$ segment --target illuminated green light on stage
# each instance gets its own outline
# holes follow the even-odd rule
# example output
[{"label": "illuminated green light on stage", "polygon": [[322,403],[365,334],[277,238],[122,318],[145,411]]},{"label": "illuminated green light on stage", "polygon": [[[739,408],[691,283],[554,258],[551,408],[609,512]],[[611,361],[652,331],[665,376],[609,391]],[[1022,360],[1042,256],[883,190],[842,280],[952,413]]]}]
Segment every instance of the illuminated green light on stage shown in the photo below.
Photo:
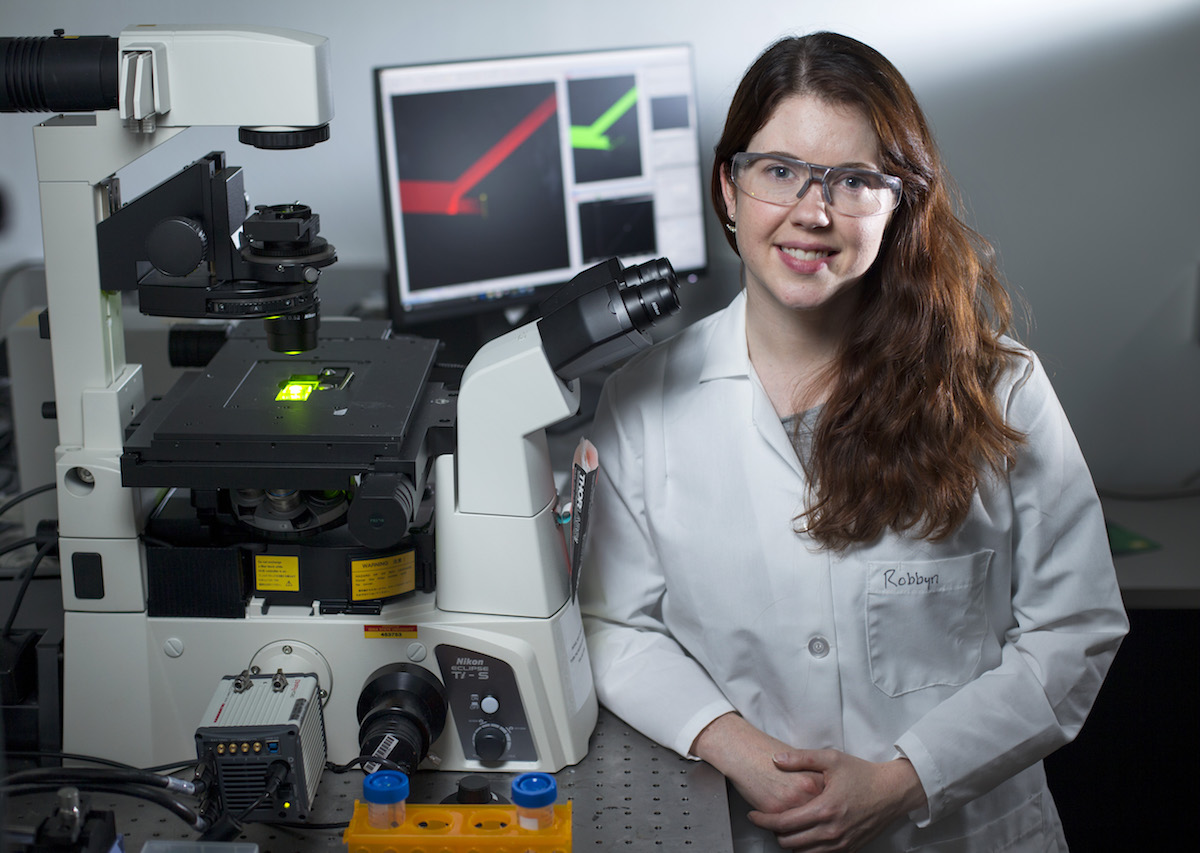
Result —
[{"label": "illuminated green light on stage", "polygon": [[290,379],[280,384],[280,390],[275,399],[278,402],[305,402],[318,385],[318,379],[314,376],[292,376]]}]

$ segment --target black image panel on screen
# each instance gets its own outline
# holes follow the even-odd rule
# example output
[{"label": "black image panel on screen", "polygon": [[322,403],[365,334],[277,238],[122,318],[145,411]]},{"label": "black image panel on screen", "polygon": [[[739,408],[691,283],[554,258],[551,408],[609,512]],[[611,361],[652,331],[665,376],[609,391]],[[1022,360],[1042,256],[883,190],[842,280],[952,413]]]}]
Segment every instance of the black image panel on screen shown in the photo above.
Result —
[{"label": "black image panel on screen", "polygon": [[582,203],[579,207],[579,214],[582,250],[585,263],[591,263],[615,256],[632,257],[653,254],[657,245],[653,197],[640,196]]},{"label": "black image panel on screen", "polygon": [[569,258],[556,94],[552,82],[400,95],[392,97],[394,133],[405,251],[412,289],[416,290],[567,267]]}]

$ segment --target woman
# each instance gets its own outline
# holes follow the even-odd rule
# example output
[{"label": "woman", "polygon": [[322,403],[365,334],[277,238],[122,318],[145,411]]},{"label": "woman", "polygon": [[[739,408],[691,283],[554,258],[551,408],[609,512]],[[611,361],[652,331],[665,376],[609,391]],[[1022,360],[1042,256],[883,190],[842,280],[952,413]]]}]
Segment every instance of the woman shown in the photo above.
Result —
[{"label": "woman", "polygon": [[600,701],[650,738],[715,766],[729,779],[736,850],[1057,850],[1066,848],[1040,760],[1077,734],[1127,626],[1095,491],[1073,435],[1037,357],[1004,334],[1012,313],[986,244],[958,219],[931,133],[906,81],[877,51],[844,36],[820,33],[777,42],[751,66],[735,94],[713,164],[713,203],[742,266],[742,290],[729,306],[635,358],[609,378],[593,428],[602,466],[583,592],[590,653]]}]

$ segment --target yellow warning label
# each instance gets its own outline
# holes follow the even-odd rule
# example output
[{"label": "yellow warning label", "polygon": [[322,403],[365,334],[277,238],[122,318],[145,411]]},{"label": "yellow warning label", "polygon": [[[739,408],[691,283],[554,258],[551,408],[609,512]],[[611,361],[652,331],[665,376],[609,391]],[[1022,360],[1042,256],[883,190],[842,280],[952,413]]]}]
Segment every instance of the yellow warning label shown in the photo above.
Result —
[{"label": "yellow warning label", "polygon": [[295,592],[300,590],[299,558],[294,556],[266,555],[256,555],[255,560],[255,581],[257,589],[264,591]]},{"label": "yellow warning label", "polygon": [[418,639],[418,625],[363,625],[364,638],[400,639]]},{"label": "yellow warning label", "polygon": [[399,554],[365,560],[351,560],[352,599],[356,601],[386,598],[415,590],[415,552],[407,551]]}]

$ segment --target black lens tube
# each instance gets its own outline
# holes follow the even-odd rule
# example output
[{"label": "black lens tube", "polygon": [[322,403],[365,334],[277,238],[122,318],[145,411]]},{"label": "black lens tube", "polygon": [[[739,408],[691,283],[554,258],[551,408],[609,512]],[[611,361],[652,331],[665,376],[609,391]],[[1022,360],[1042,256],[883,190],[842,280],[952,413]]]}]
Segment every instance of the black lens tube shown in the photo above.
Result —
[{"label": "black lens tube", "polygon": [[445,689],[437,677],[423,668],[412,664],[396,663],[379,668],[368,679],[360,694],[356,713],[360,724],[359,735],[360,755],[380,758],[394,763],[410,777],[428,753],[430,746],[441,735],[446,719]]},{"label": "black lens tube", "polygon": [[115,109],[118,105],[119,70],[118,39],[107,36],[55,37],[0,37],[0,112],[75,112]]},{"label": "black lens tube", "polygon": [[320,316],[316,309],[302,313],[275,316],[264,319],[264,327],[268,348],[276,353],[293,354],[311,351],[317,347]]}]

